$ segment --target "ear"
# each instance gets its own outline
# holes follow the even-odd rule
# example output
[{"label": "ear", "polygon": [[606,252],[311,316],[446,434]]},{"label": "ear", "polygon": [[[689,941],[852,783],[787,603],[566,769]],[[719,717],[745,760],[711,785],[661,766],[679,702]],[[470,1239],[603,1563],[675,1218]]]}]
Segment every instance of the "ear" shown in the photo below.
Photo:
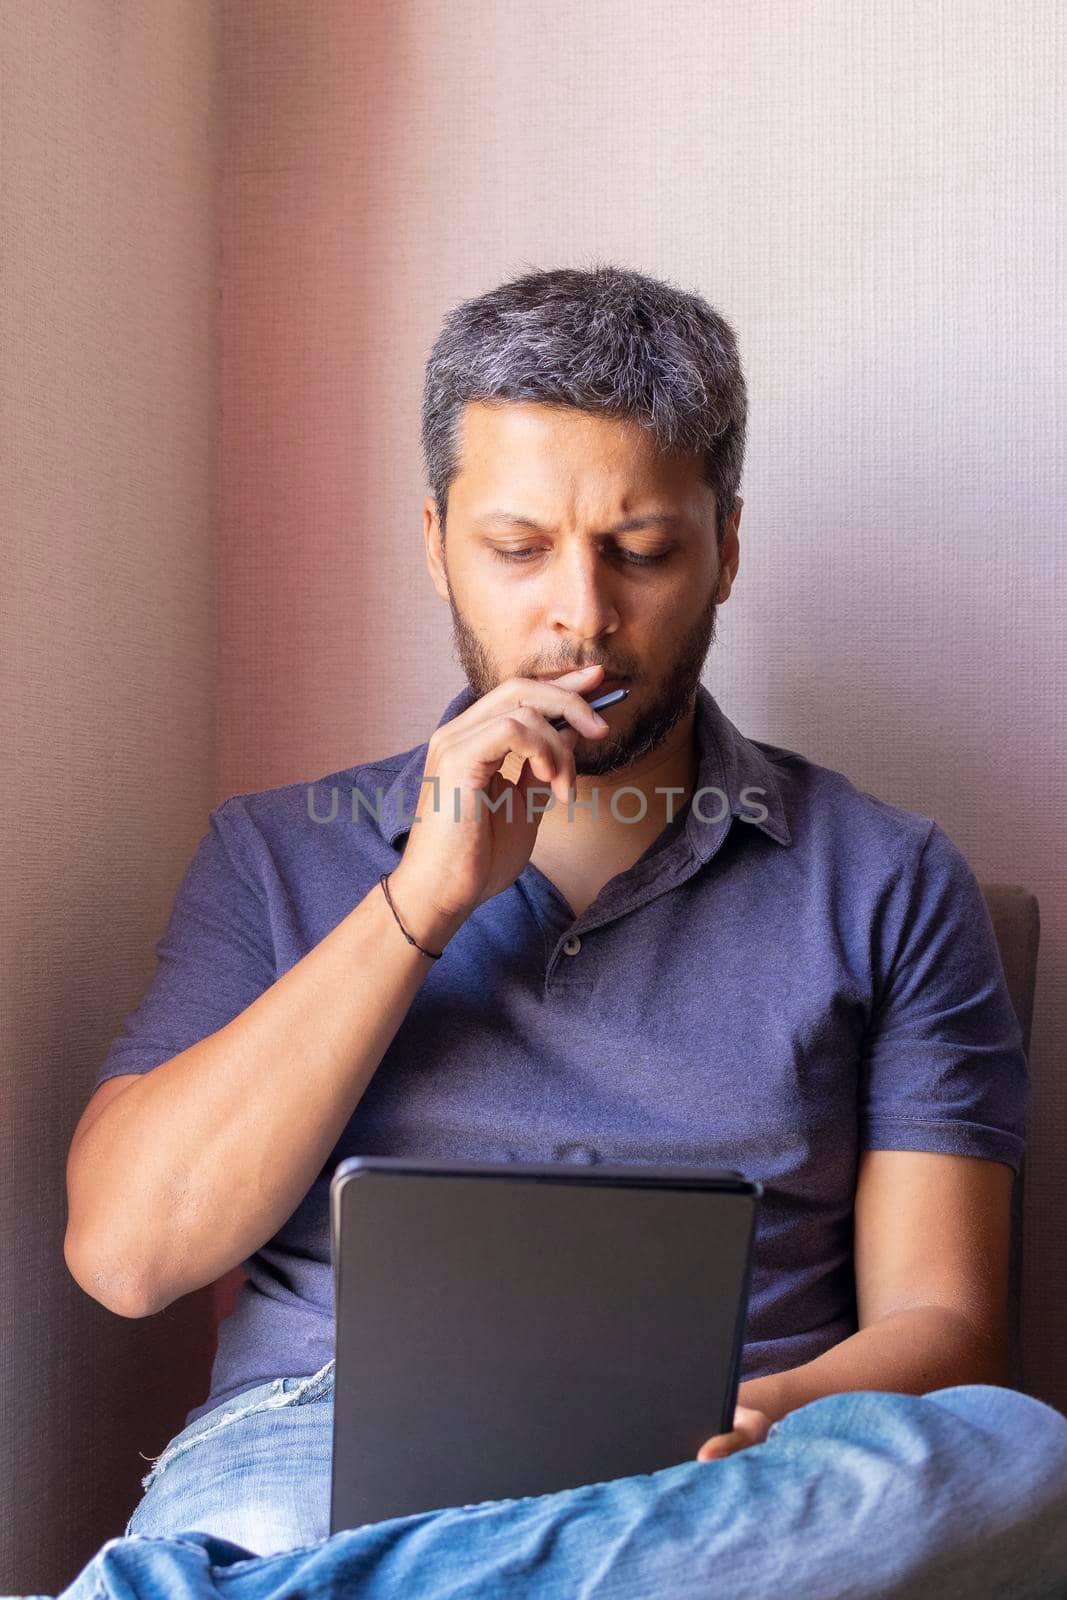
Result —
[{"label": "ear", "polygon": [[739,566],[739,542],[738,531],[743,501],[740,496],[735,496],[732,511],[727,523],[726,532],[719,555],[720,571],[718,598],[720,603],[728,598]]},{"label": "ear", "polygon": [[424,537],[427,565],[434,587],[440,598],[448,601],[448,588],[444,566],[444,553],[435,499],[428,495],[423,504]]}]

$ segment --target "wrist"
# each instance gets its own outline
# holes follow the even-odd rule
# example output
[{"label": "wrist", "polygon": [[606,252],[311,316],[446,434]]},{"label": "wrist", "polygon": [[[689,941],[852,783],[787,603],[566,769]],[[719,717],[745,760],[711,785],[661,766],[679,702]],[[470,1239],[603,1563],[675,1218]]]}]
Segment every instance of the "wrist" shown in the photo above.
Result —
[{"label": "wrist", "polygon": [[788,1378],[785,1374],[778,1373],[743,1381],[738,1386],[737,1403],[763,1412],[772,1422],[780,1419],[799,1403],[790,1393]]},{"label": "wrist", "polygon": [[440,953],[465,921],[465,916],[445,913],[436,906],[430,897],[415,884],[404,877],[398,866],[386,875],[389,895],[402,928],[426,951]]}]

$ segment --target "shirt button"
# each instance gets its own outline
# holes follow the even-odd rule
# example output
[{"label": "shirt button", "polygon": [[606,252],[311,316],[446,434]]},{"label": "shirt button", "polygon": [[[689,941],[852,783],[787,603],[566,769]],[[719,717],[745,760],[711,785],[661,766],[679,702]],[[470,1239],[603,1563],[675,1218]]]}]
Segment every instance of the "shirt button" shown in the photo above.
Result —
[{"label": "shirt button", "polygon": [[574,1164],[598,1164],[600,1160],[599,1151],[594,1147],[580,1143],[563,1143],[556,1146],[553,1155],[553,1159],[558,1162],[566,1162]]},{"label": "shirt button", "polygon": [[575,935],[571,935],[565,941],[562,948],[565,954],[572,956],[577,954],[581,948],[581,941],[579,937]]}]

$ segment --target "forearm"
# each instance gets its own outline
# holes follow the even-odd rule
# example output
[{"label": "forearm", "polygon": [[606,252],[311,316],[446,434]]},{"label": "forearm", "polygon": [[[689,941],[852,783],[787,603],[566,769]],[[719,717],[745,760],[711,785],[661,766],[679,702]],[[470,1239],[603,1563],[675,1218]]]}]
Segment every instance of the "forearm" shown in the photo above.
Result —
[{"label": "forearm", "polygon": [[820,1396],[846,1391],[877,1390],[922,1394],[938,1388],[971,1383],[1007,1384],[1007,1340],[983,1339],[976,1328],[960,1315],[943,1307],[921,1306],[894,1312],[863,1328],[814,1359],[786,1371],[740,1383],[737,1403],[763,1411],[772,1421]]},{"label": "forearm", "polygon": [[[138,1316],[162,1309],[183,1295],[218,1278],[275,1234],[306,1195],[355,1109],[432,963],[407,942],[377,884],[347,917],[229,1024],[149,1072],[110,1103],[72,1149],[68,1170],[68,1266],[87,1292],[121,1313]],[[445,941],[456,928],[429,918],[406,882],[402,880],[394,900],[418,938]]]}]

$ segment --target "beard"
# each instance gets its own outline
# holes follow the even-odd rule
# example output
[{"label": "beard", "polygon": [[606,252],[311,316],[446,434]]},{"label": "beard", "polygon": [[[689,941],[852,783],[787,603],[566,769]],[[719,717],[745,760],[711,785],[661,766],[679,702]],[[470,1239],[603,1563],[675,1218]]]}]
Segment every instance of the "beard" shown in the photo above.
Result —
[{"label": "beard", "polygon": [[[627,702],[616,703],[618,711],[637,700],[638,708],[630,725],[592,741],[580,735],[573,750],[576,776],[605,776],[623,770],[656,749],[691,708],[710,646],[714,641],[718,607],[716,587],[712,592],[712,599],[684,635],[657,683],[650,685],[627,661],[603,658],[603,652],[585,652],[581,659],[567,659],[554,668],[551,660],[520,664],[510,672],[502,673],[457,605],[445,570],[452,619],[454,648],[475,698],[481,698],[510,676],[532,676],[597,663],[605,666],[605,678],[613,674],[629,679],[630,695]],[[604,715],[610,720],[613,708],[606,708]],[[597,690],[587,697],[596,698]]]}]

